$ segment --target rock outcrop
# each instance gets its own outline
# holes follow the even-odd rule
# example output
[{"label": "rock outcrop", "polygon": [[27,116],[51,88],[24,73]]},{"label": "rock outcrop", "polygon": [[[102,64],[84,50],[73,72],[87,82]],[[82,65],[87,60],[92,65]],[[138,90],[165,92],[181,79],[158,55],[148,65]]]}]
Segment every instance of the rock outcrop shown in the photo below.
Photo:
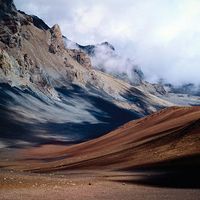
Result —
[{"label": "rock outcrop", "polygon": [[50,30],[51,36],[51,42],[49,48],[49,50],[50,52],[55,54],[58,53],[62,54],[64,50],[65,47],[64,42],[62,36],[62,34],[60,28],[58,24],[54,25]]},{"label": "rock outcrop", "polygon": [[89,69],[93,68],[92,67],[90,58],[87,54],[80,50],[72,49],[73,50],[68,50],[70,56],[74,59],[80,64],[86,68]]},{"label": "rock outcrop", "polygon": [[15,6],[13,2],[13,0],[0,0],[0,9],[1,17],[6,15],[8,13],[16,14],[17,11]]},{"label": "rock outcrop", "polygon": [[142,83],[144,79],[144,75],[142,71],[139,66],[137,66],[133,60],[122,57],[117,54],[113,45],[108,42],[104,42],[100,44],[94,45],[89,45],[83,46],[76,43],[72,41],[65,37],[64,36],[65,46],[70,49],[71,49],[76,52],[79,50],[85,52],[91,58],[91,62],[94,68],[95,68],[102,71],[107,73],[115,77],[135,86],[138,85],[142,84]]},{"label": "rock outcrop", "polygon": [[22,45],[22,37],[28,37],[26,34],[22,35],[21,32],[21,26],[25,25],[29,25],[32,21],[32,20],[31,16],[29,16],[20,12],[17,11],[15,5],[14,5],[12,0],[1,0],[0,5],[0,41],[7,45],[8,47],[13,48],[15,47],[20,48]]}]

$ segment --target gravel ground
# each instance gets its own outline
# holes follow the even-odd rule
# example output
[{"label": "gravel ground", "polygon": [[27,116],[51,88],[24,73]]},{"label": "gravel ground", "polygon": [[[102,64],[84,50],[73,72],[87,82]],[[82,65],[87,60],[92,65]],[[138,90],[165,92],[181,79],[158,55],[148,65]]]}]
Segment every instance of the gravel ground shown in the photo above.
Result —
[{"label": "gravel ground", "polygon": [[126,181],[131,179],[134,177],[128,173],[116,172],[99,172],[89,171],[85,172],[81,171],[69,172],[61,174],[32,174],[21,172],[8,171],[0,170],[0,200],[27,200],[25,199],[33,200],[37,199],[44,200],[69,200],[75,200],[79,199],[84,200],[84,199],[91,200],[109,199],[110,200],[120,200],[124,199],[129,200],[154,200],[160,199],[165,200],[180,200],[195,200],[199,199],[200,193],[200,189],[180,189],[168,188],[152,187],[128,183]]}]

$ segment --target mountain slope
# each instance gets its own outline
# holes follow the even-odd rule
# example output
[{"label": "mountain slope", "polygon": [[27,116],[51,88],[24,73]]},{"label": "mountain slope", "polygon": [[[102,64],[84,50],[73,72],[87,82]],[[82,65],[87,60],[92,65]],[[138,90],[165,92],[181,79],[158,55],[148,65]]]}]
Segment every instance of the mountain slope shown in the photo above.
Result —
[{"label": "mountain slope", "polygon": [[[161,162],[167,162],[171,160],[178,163],[180,159],[188,158],[183,165],[189,166],[194,164],[193,157],[200,155],[200,151],[199,147],[200,143],[200,107],[181,107],[172,107],[135,121],[130,122],[113,131],[108,134],[93,140],[75,145],[60,148],[59,146],[52,146],[50,152],[48,146],[49,145],[33,148],[25,149],[17,153],[19,159],[21,154],[21,160],[16,159],[11,168],[17,168],[25,170],[30,170],[36,172],[44,172],[60,170],[83,169],[126,170],[140,166],[140,168],[146,165],[155,164]],[[2,166],[8,164],[4,163],[1,163]],[[26,166],[24,165],[24,161],[26,162]],[[169,166],[173,164],[169,162]]]},{"label": "mountain slope", "polygon": [[[164,107],[174,105],[151,94],[103,72],[93,69],[88,55],[82,51],[67,49],[64,43],[62,34],[58,25],[49,28],[44,22],[35,16],[31,16],[17,10],[14,5],[12,0],[1,0],[0,4],[0,104],[1,108],[0,113],[2,123],[0,126],[0,138],[3,146],[15,146],[34,145],[40,143],[50,143],[54,141],[69,143],[78,142],[97,137],[110,131],[128,121],[144,116]],[[98,127],[98,131],[94,132],[94,127]]]},{"label": "mountain slope", "polygon": [[85,45],[87,46],[80,45],[72,41],[65,37],[62,38],[64,38],[65,46],[70,49],[74,49],[81,50],[90,56],[92,64],[93,64],[94,68],[95,68],[103,72],[105,72],[117,78],[125,81],[133,85],[141,85],[144,79],[144,75],[141,69],[136,65],[134,61],[128,58],[119,55],[115,52],[115,48],[110,43],[106,42],[100,43],[102,44],[90,45]]}]

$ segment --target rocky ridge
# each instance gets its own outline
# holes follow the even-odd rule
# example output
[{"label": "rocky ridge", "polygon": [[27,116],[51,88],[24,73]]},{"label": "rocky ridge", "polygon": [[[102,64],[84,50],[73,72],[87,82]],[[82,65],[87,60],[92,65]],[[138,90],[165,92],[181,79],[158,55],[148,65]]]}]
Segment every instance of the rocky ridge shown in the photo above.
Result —
[{"label": "rocky ridge", "polygon": [[[1,114],[0,119],[2,123],[1,128],[1,136],[2,145],[25,145],[50,142],[55,140],[61,142],[76,142],[93,138],[104,134],[128,121],[135,119],[153,112],[159,109],[173,105],[173,104],[156,96],[145,90],[101,71],[93,67],[89,55],[82,50],[66,48],[60,28],[57,24],[50,28],[40,19],[35,16],[28,15],[23,12],[16,9],[12,1],[1,0],[0,19],[0,105]],[[110,47],[112,52],[114,48]],[[94,134],[94,128],[97,129]]]},{"label": "rocky ridge", "polygon": [[[84,46],[76,43],[72,41],[65,37],[63,37],[65,44],[67,48],[76,50],[80,50],[88,54],[91,59],[92,65],[97,69],[101,71],[109,74],[130,84],[135,86],[138,85],[142,84],[144,80],[144,75],[141,69],[137,66],[133,60],[126,58],[123,57],[117,54],[113,45],[108,42],[104,42],[100,44],[92,45],[88,45]],[[126,70],[127,68],[127,72],[125,72]]]},{"label": "rocky ridge", "polygon": [[[20,85],[38,88],[46,94],[56,96],[56,92],[53,88],[63,86],[61,85],[77,84],[83,86],[90,85],[105,92],[107,95],[111,95],[119,105],[135,109],[139,111],[142,109],[135,105],[128,105],[122,94],[128,92],[132,86],[127,83],[116,79],[106,74],[92,68],[90,59],[87,54],[80,50],[76,50],[66,49],[62,38],[62,34],[58,25],[55,25],[51,28],[46,30],[37,28],[34,24],[35,18],[22,12],[17,11],[12,1],[4,1],[2,0],[1,5],[6,8],[0,14],[4,16],[1,20],[1,24],[0,45],[2,54],[1,55],[1,69],[4,73],[1,73],[1,80],[7,81],[10,84],[20,86]],[[149,101],[155,101],[155,105],[165,106],[170,104],[148,94],[145,95],[149,96]],[[110,45],[103,43],[107,46],[113,51],[115,49]],[[150,111],[153,108],[152,105],[146,109]],[[3,64],[7,62],[7,66]]]}]

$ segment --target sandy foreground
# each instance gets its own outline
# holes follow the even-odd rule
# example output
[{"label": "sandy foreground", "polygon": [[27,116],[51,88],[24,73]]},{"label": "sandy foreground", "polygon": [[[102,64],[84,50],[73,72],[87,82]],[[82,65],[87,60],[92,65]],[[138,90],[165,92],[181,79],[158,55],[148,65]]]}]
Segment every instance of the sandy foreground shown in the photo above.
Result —
[{"label": "sandy foreground", "polygon": [[152,200],[156,199],[197,200],[200,196],[200,189],[174,188],[147,186],[127,182],[141,175],[137,173],[119,172],[93,171],[80,171],[62,172],[62,174],[57,173],[43,174],[36,174],[21,172],[17,172],[5,170],[0,170],[0,200],[17,200],[34,199],[62,200],[67,199],[71,200],[80,199],[101,199],[118,200],[125,199],[144,200],[148,199]]}]

